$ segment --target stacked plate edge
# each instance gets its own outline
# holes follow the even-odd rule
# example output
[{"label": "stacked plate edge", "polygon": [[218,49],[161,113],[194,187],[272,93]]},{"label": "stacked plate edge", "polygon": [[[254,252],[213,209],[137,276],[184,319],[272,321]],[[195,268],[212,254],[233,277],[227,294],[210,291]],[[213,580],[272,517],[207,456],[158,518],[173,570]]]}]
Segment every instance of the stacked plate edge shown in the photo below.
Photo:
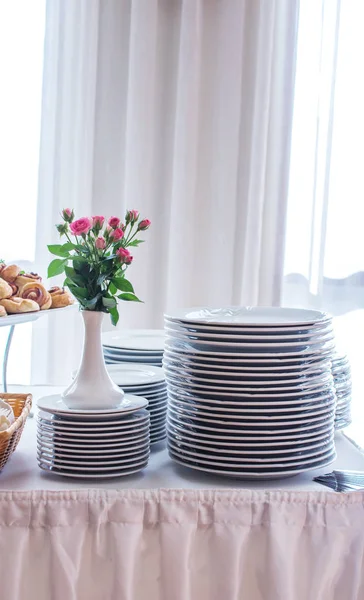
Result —
[{"label": "stacked plate edge", "polygon": [[135,364],[139,363],[162,367],[162,363],[164,344],[164,331],[151,329],[136,329],[132,330],[126,330],[106,332],[102,334],[103,351],[106,364],[132,363]]},{"label": "stacked plate edge", "polygon": [[347,355],[336,352],[332,360],[332,371],[336,393],[337,402],[336,406],[335,423],[335,429],[340,430],[345,428],[351,424],[352,420],[351,412],[352,390],[351,368]]},{"label": "stacked plate edge", "polygon": [[70,410],[63,403],[60,396],[49,396],[38,401],[39,411],[37,418],[37,457],[39,468],[53,474],[82,479],[100,479],[126,476],[138,472],[147,466],[150,452],[150,417],[148,411],[144,408],[147,404],[147,400],[126,395],[126,402],[129,406],[128,410],[111,409],[102,411]]},{"label": "stacked plate edge", "polygon": [[174,460],[188,467],[226,476],[264,479],[294,475],[301,472],[325,467],[335,459],[334,428],[336,397],[330,365],[335,346],[331,316],[323,312],[296,309],[235,307],[211,309],[205,308],[180,310],[165,316],[166,337],[164,359],[168,396],[167,436],[169,453]]},{"label": "stacked plate edge", "polygon": [[148,404],[147,409],[150,415],[150,443],[153,444],[160,442],[166,438],[167,391],[164,373],[162,368],[147,364],[131,363],[121,364],[107,365],[108,372],[113,381],[124,390],[125,393],[143,397],[148,400]]}]

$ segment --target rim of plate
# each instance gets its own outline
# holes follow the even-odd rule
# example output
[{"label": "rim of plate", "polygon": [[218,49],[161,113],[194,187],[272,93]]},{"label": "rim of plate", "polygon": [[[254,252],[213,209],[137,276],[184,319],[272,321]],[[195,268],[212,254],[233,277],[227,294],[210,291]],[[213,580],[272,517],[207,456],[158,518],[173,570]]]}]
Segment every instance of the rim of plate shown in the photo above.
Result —
[{"label": "rim of plate", "polygon": [[199,369],[194,366],[188,366],[182,362],[178,363],[174,360],[164,359],[164,370],[170,371],[174,373],[183,373],[197,379],[207,379],[211,382],[211,377],[224,377],[224,380],[233,381],[241,378],[257,380],[264,379],[271,377],[278,379],[296,380],[299,379],[310,379],[330,372],[330,362],[329,360],[316,367],[295,371],[289,370],[285,372],[280,369],[276,370],[274,368],[262,368],[265,370],[260,370],[259,367],[254,368],[250,367],[237,367],[230,370],[227,365],[218,368],[214,367],[207,369],[202,365]]},{"label": "rim of plate", "polygon": [[241,414],[248,419],[251,414],[257,415],[258,420],[261,414],[265,419],[272,420],[286,417],[281,417],[282,414],[287,414],[287,418],[291,418],[291,416],[301,415],[303,416],[308,415],[312,416],[321,414],[325,412],[329,412],[337,405],[334,396],[330,402],[322,402],[320,397],[319,402],[300,406],[279,406],[273,405],[271,409],[266,406],[262,407],[258,406],[250,407],[233,407],[222,405],[214,405],[213,408],[209,406],[199,405],[197,401],[190,404],[173,399],[170,400],[169,406],[186,413],[190,412],[197,415],[216,416],[220,413],[224,414],[226,418],[233,419],[238,419]]},{"label": "rim of plate", "polygon": [[[228,352],[218,350],[209,352],[201,351],[187,343],[183,342],[183,347],[171,345],[169,343],[166,339],[166,349],[170,350],[171,349],[183,354],[188,354],[194,356],[202,356],[209,359],[216,358],[221,362],[221,358],[229,359],[234,358],[241,360],[244,360],[248,358],[255,359],[259,358],[271,359],[280,357],[284,359],[289,359],[297,361],[302,361],[302,359],[314,359],[316,355],[322,358],[327,357],[331,357],[332,351],[334,347],[334,343],[324,343],[330,346],[327,348],[323,348],[318,345],[312,353],[312,347],[309,348],[309,351],[295,352]],[[214,346],[218,346],[218,344],[214,344]]]},{"label": "rim of plate", "polygon": [[233,306],[210,308],[212,307],[201,307],[176,309],[173,314],[165,313],[164,317],[172,321],[177,320],[184,322],[206,324],[206,323],[220,325],[220,324],[232,326],[236,325],[253,326],[257,327],[262,326],[290,326],[313,325],[320,324],[331,320],[331,316],[325,312],[315,310],[279,307],[249,307]]},{"label": "rim of plate", "polygon": [[164,373],[162,367],[156,367],[152,365],[125,363],[126,364],[112,365],[108,365],[107,370],[112,379],[117,385],[123,386],[138,387],[136,388],[152,387],[164,382]]},{"label": "rim of plate", "polygon": [[[205,416],[200,417],[193,414],[181,414],[172,407],[170,405],[169,410],[169,414],[176,415],[180,418],[209,424],[212,426],[217,425],[230,427],[230,430],[235,427],[235,431],[241,429],[243,423],[243,428],[248,427],[255,427],[259,430],[263,431],[268,427],[278,428],[301,425],[309,425],[312,427],[316,427],[324,421],[334,421],[335,415],[335,411],[333,410],[326,412],[326,411],[317,415],[316,418],[302,418],[289,420],[289,417],[283,421],[279,421],[271,419],[268,421],[254,417],[237,419],[232,419],[230,422],[217,418],[206,419]],[[244,429],[241,432],[243,435]]]},{"label": "rim of plate", "polygon": [[[117,449],[124,447],[124,445],[114,441],[109,443],[107,442],[99,444],[91,443],[87,442],[87,446],[84,440],[78,440],[82,443],[75,443],[75,439],[64,440],[62,437],[62,440],[54,440],[51,438],[41,436],[37,434],[37,443],[46,444],[58,448],[60,447],[72,449],[72,452],[79,448],[83,453],[86,446],[87,450],[92,449],[96,452],[98,451],[106,453],[110,451],[111,448]],[[149,431],[143,436],[143,440],[147,441],[149,436]],[[136,440],[136,444],[138,443]]]},{"label": "rim of plate", "polygon": [[244,455],[266,455],[268,450],[270,455],[291,454],[302,452],[306,455],[306,451],[310,452],[312,450],[334,443],[334,431],[332,434],[325,442],[319,439],[315,443],[311,444],[296,446],[294,444],[288,448],[272,449],[274,446],[257,449],[251,447],[229,448],[229,444],[212,446],[203,442],[196,445],[196,440],[190,440],[185,438],[180,440],[172,432],[167,429],[167,433],[169,437],[179,444],[185,445],[188,447],[204,450],[212,453]]},{"label": "rim of plate", "polygon": [[[121,426],[101,427],[96,427],[94,428],[86,426],[81,428],[76,425],[74,426],[71,424],[57,423],[43,419],[40,419],[38,416],[37,421],[41,429],[50,429],[55,432],[62,431],[68,431],[78,433],[94,433],[97,435],[101,435],[104,433],[113,433],[116,435],[121,434],[129,429]],[[149,420],[147,417],[145,421],[139,422],[140,426],[137,430],[138,430],[142,427],[145,429],[149,426]],[[135,431],[135,426],[133,426],[133,431]]]},{"label": "rim of plate", "polygon": [[159,351],[163,350],[164,340],[164,329],[131,329],[118,332],[111,331],[102,333],[102,343],[113,347],[134,350],[152,350]]},{"label": "rim of plate", "polygon": [[335,393],[335,388],[333,384],[331,386],[327,386],[321,390],[310,390],[310,389],[294,392],[281,392],[274,387],[274,393],[261,393],[241,392],[209,391],[204,394],[203,390],[192,392],[185,389],[181,386],[177,386],[169,382],[168,387],[168,394],[177,394],[191,399],[196,398],[210,399],[204,397],[207,396],[220,397],[229,400],[230,398],[253,399],[267,399],[281,398],[285,400],[302,397],[310,397],[316,394],[320,394],[322,392],[330,392]]},{"label": "rim of plate", "polygon": [[[261,407],[265,409],[272,406],[275,410],[276,407],[293,406],[303,406],[311,405],[323,400],[329,399],[333,402],[335,402],[335,393],[329,394],[328,393],[317,398],[312,399],[312,398],[299,399],[284,401],[275,400],[277,401],[254,402],[250,399],[246,401],[222,400],[217,399],[199,398],[195,399],[195,397],[187,398],[182,396],[182,401],[190,402],[194,403],[195,402],[202,405],[208,404],[224,407],[236,406],[241,407]],[[171,401],[176,400],[180,402],[180,397],[176,394],[171,394]]]},{"label": "rim of plate", "polygon": [[122,403],[119,407],[115,408],[101,409],[71,409],[64,403],[60,394],[52,394],[54,395],[45,396],[37,400],[37,405],[39,409],[53,414],[78,415],[82,415],[97,419],[101,415],[107,415],[126,414],[140,410],[146,407],[148,404],[147,400],[140,397],[128,394],[124,396]]},{"label": "rim of plate", "polygon": [[177,455],[170,451],[169,452],[170,457],[177,463],[187,468],[191,468],[197,470],[207,473],[211,473],[217,475],[221,475],[232,478],[255,479],[278,479],[285,476],[288,477],[309,471],[314,471],[326,467],[334,462],[336,458],[336,452],[326,460],[320,461],[320,464],[316,466],[309,465],[309,466],[297,469],[289,469],[272,472],[272,470],[264,472],[244,471],[233,472],[219,469],[210,468],[207,466],[200,466],[196,460],[197,464],[193,464],[195,461],[185,461]]},{"label": "rim of plate", "polygon": [[285,382],[280,380],[274,381],[269,380],[262,382],[256,382],[242,381],[240,386],[236,384],[240,383],[236,381],[226,386],[226,380],[213,380],[206,378],[196,378],[192,376],[176,375],[167,374],[167,381],[169,380],[172,385],[175,384],[184,387],[195,388],[203,390],[211,390],[239,392],[242,391],[250,392],[269,391],[314,390],[329,386],[335,388],[330,371],[319,377],[315,377],[302,381]]},{"label": "rim of plate", "polygon": [[[271,466],[276,467],[285,466],[284,463],[288,466],[298,466],[319,460],[323,460],[335,451],[334,446],[332,448],[325,450],[320,454],[315,454],[307,459],[299,460],[294,459],[292,460],[283,460],[279,458],[272,460],[274,461],[259,459],[255,459],[247,460],[243,466],[243,467],[267,467]],[[174,447],[176,446],[168,440],[168,449],[172,449],[172,451],[181,455],[187,455],[187,459],[206,464],[220,466],[224,466],[228,468],[235,468],[240,465],[235,463],[244,463],[243,459],[239,461],[238,460],[230,462],[230,456],[228,461],[225,461],[223,456],[221,460],[212,457],[212,461],[208,459],[211,458],[200,453],[195,453]]]},{"label": "rim of plate", "polygon": [[[229,334],[220,332],[220,334],[196,331],[194,332],[169,327],[165,327],[167,334],[167,339],[179,339],[185,341],[191,340],[196,342],[199,341],[207,343],[216,343],[220,340],[224,340],[223,344],[235,343],[232,345],[249,345],[254,343],[255,339],[260,346],[270,346],[274,347],[278,345],[299,344],[315,344],[321,342],[330,340],[334,338],[333,328],[316,332],[316,334],[305,335],[301,334],[297,335],[275,335],[269,336],[265,335]],[[210,339],[217,342],[210,342]]]},{"label": "rim of plate", "polygon": [[133,442],[123,443],[103,449],[100,448],[99,444],[97,448],[90,448],[87,444],[83,449],[76,445],[76,447],[69,446],[58,442],[54,443],[42,440],[37,437],[37,447],[42,448],[47,448],[48,450],[52,450],[57,453],[86,454],[96,455],[100,454],[111,455],[118,455],[122,452],[131,450],[136,452],[139,448],[143,448],[148,445],[148,436],[143,436],[138,443],[138,440]]},{"label": "rim of plate", "polygon": [[334,432],[332,427],[325,433],[321,433],[310,436],[302,437],[298,434],[295,436],[283,436],[283,440],[279,437],[266,436],[267,440],[259,436],[252,438],[243,438],[237,442],[235,437],[232,441],[223,436],[210,436],[202,433],[198,433],[188,430],[186,431],[181,428],[167,421],[167,433],[180,436],[192,443],[199,443],[203,445],[211,445],[216,448],[229,446],[230,447],[251,450],[259,449],[259,452],[266,452],[276,447],[289,447],[296,446],[297,448],[315,443],[320,444],[334,437]]},{"label": "rim of plate", "polygon": [[[311,368],[313,365],[318,366],[330,362],[330,356],[326,356],[314,355],[310,358],[299,356],[294,358],[290,357],[282,359],[276,356],[267,358],[251,357],[250,353],[248,358],[237,358],[233,356],[229,358],[218,356],[206,356],[203,354],[185,353],[181,354],[178,350],[172,349],[166,349],[163,360],[172,360],[181,364],[190,363],[198,367],[201,362],[204,367],[205,363],[212,366],[211,363],[221,363],[221,366],[213,364],[213,368],[220,369],[240,370],[243,368],[247,369],[266,370],[287,370],[301,368]],[[229,364],[228,368],[225,363]]]},{"label": "rim of plate", "polygon": [[[277,430],[273,430],[268,434],[261,435],[255,430],[244,429],[244,431],[238,431],[231,436],[231,429],[227,430],[221,427],[213,428],[198,424],[186,424],[176,419],[169,414],[166,423],[174,427],[187,430],[189,434],[198,435],[205,438],[220,439],[231,441],[250,440],[254,441],[267,440],[288,440],[306,438],[319,435],[327,435],[327,432],[332,432],[333,428],[333,420],[329,422],[325,422],[320,425],[311,425],[307,427],[303,427],[282,430],[282,434],[277,435]],[[193,429],[203,430],[196,433],[193,430]],[[316,432],[318,428],[319,433]]]},{"label": "rim of plate", "polygon": [[[233,456],[226,457],[229,462],[236,463],[243,462],[246,460],[253,463],[265,465],[269,465],[273,462],[291,463],[291,465],[296,458],[310,459],[333,451],[334,447],[334,438],[327,445],[327,449],[317,452],[317,447],[302,457],[302,455],[298,454],[293,451],[289,457],[281,457],[282,452],[277,456],[273,456],[277,453],[269,453],[269,458],[261,458],[254,453],[246,452],[239,455],[236,452],[236,458]],[[211,457],[203,451],[199,452],[197,447],[195,454],[194,449],[186,450],[178,446],[179,442],[172,440],[168,436],[168,447],[171,447],[173,450],[193,456],[197,454],[199,458],[207,459],[211,458],[218,463],[226,461],[225,460],[225,452],[220,450],[221,458],[213,455]],[[182,441],[179,445],[183,445]],[[191,447],[187,445],[187,449]],[[230,454],[227,450],[226,454]]]},{"label": "rim of plate", "polygon": [[102,465],[106,466],[113,465],[117,466],[126,463],[134,462],[145,459],[149,454],[149,441],[145,449],[141,450],[140,452],[136,452],[134,456],[128,455],[119,456],[114,459],[90,460],[85,457],[79,457],[79,460],[66,460],[72,457],[69,456],[64,458],[57,453],[50,453],[44,450],[37,450],[37,458],[52,464],[81,465],[88,465],[93,466]]},{"label": "rim of plate", "polygon": [[[306,348],[311,349],[315,352],[319,349],[326,346],[334,349],[335,345],[334,337],[333,335],[328,338],[319,338],[315,340],[305,341],[301,342],[297,341],[293,342],[273,342],[268,344],[257,342],[244,342],[220,341],[218,339],[213,341],[201,339],[195,339],[178,336],[173,336],[167,335],[166,338],[166,347],[169,342],[180,344],[184,347],[191,346],[193,349],[195,346],[225,348],[232,348],[237,351],[241,349],[251,349],[262,348],[262,354],[268,354],[267,350],[272,349],[272,351],[279,348],[290,350],[292,348],[304,349]],[[297,350],[296,354],[301,352]]]},{"label": "rim of plate", "polygon": [[172,320],[165,316],[165,325],[175,330],[180,328],[184,331],[194,331],[201,332],[206,331],[219,333],[227,331],[229,335],[244,334],[254,337],[261,334],[266,335],[270,338],[280,334],[290,336],[292,335],[297,336],[301,335],[314,336],[324,331],[332,329],[333,326],[332,321],[325,322],[321,325],[313,325],[283,326],[256,326],[252,325],[240,326],[239,325],[232,327],[228,325],[210,323],[188,322],[176,319]]},{"label": "rim of plate", "polygon": [[[51,467],[55,466],[58,469],[66,469],[66,471],[77,471],[93,473],[97,473],[98,471],[102,472],[122,470],[122,464],[118,470],[114,467],[110,467],[104,468],[100,467],[99,469],[89,469],[86,467],[82,466],[82,469],[78,466],[75,468],[71,467],[68,465],[53,465],[53,463],[47,463],[47,461],[43,461],[38,458],[37,457],[38,463],[46,466]],[[148,463],[149,453],[144,460],[140,460],[134,464],[126,465],[124,470],[128,470],[130,468],[135,467],[139,467],[140,465],[147,466]]]},{"label": "rim of plate", "polygon": [[118,478],[130,475],[135,474],[141,471],[148,463],[141,467],[134,469],[120,470],[113,473],[107,473],[103,474],[97,473],[88,475],[82,472],[76,473],[66,472],[66,473],[59,469],[55,468],[48,468],[39,463],[38,464],[39,468],[44,471],[50,473],[48,474],[64,477],[90,480],[101,479],[105,479]]},{"label": "rim of plate", "polygon": [[70,425],[77,427],[84,426],[89,426],[93,428],[101,426],[107,427],[108,425],[118,427],[128,427],[137,426],[144,421],[148,421],[149,415],[147,408],[136,412],[137,413],[129,413],[126,418],[121,414],[119,419],[113,415],[100,416],[99,421],[92,418],[87,420],[87,416],[84,417],[85,420],[79,419],[78,417],[74,419],[69,417],[68,415],[63,415],[53,414],[46,411],[38,410],[37,419],[43,420],[52,423]]}]

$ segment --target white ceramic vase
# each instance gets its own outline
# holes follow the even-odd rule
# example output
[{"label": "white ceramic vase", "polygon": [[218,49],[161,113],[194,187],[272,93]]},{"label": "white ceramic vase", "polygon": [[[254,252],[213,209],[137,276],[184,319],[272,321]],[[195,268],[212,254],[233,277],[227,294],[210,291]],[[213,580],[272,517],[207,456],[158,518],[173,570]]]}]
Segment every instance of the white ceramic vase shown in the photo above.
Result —
[{"label": "white ceramic vase", "polygon": [[111,379],[106,369],[102,348],[101,333],[102,324],[104,313],[97,311],[81,311],[84,322],[84,342],[81,363],[79,369],[75,378],[67,389],[62,393],[62,399],[69,409],[95,409],[95,410],[115,408],[122,404],[124,393]]}]

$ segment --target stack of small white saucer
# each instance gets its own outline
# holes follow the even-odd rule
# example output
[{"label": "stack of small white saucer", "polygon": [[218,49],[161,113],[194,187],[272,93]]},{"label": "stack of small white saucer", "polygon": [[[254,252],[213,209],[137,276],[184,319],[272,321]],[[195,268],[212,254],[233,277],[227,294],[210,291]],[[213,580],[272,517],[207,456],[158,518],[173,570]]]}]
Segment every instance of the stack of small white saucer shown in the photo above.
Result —
[{"label": "stack of small white saucer", "polygon": [[133,363],[139,363],[157,366],[161,367],[164,347],[164,330],[144,329],[136,329],[134,330],[128,330],[105,332],[102,336],[103,350],[106,364]]},{"label": "stack of small white saucer", "polygon": [[127,363],[128,364],[107,365],[107,369],[112,380],[123,389],[125,393],[143,397],[148,400],[148,405],[147,409],[150,415],[150,443],[153,444],[164,440],[166,436],[167,391],[163,368],[143,364]]},{"label": "stack of small white saucer", "polygon": [[247,308],[235,307],[211,309],[207,308],[181,310],[165,316],[166,339],[164,361],[169,401],[167,423],[168,446],[170,455],[175,461],[191,468],[228,476],[263,479],[293,475],[297,473],[325,467],[335,459],[334,426],[336,398],[331,369],[331,360],[335,347],[331,316],[318,311],[276,308]]},{"label": "stack of small white saucer", "polygon": [[67,477],[90,479],[97,479],[126,476],[139,471],[147,466],[150,452],[150,441],[149,437],[150,423],[149,412],[145,409],[148,400],[134,396],[126,395],[120,408],[115,409],[93,410],[69,409],[63,402],[61,396],[48,396],[37,401],[39,412],[37,419],[37,453],[38,465],[42,470]]}]

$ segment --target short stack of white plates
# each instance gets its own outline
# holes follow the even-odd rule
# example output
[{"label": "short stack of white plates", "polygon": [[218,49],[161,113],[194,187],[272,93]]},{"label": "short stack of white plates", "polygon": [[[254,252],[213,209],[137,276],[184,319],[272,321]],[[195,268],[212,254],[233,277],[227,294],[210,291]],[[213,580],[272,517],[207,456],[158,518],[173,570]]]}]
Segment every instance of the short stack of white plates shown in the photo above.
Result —
[{"label": "short stack of white plates", "polygon": [[147,409],[150,415],[150,443],[153,444],[165,440],[166,434],[167,393],[165,378],[163,369],[150,365],[127,363],[129,364],[108,365],[107,368],[110,375],[114,382],[123,389],[125,393],[143,397],[148,400],[148,405]]},{"label": "short stack of white plates", "polygon": [[39,413],[37,419],[37,456],[39,468],[49,472],[68,477],[88,479],[96,479],[126,476],[139,471],[147,466],[150,452],[149,430],[150,426],[149,412],[144,407],[148,406],[145,399],[132,396],[125,396],[122,409],[92,410],[71,410],[64,405],[60,396],[49,396],[38,401]]},{"label": "short stack of white plates", "polygon": [[164,362],[169,400],[167,423],[168,452],[174,460],[188,467],[227,476],[264,479],[287,476],[326,466],[335,460],[334,427],[336,397],[331,370],[331,360],[334,348],[334,339],[331,318],[325,313],[295,309],[233,307],[226,309],[211,309],[207,308],[184,310],[165,316],[166,337]]},{"label": "short stack of white plates", "polygon": [[103,350],[106,364],[131,363],[140,363],[162,367],[162,362],[165,336],[163,330],[154,330],[150,329],[142,330],[134,329],[136,330],[126,330],[118,332],[105,332],[102,336]]},{"label": "short stack of white plates", "polygon": [[332,360],[332,371],[336,392],[337,400],[335,420],[335,429],[340,430],[350,425],[352,421],[351,414],[352,387],[351,372],[349,361],[346,355],[335,353],[335,354]]}]

